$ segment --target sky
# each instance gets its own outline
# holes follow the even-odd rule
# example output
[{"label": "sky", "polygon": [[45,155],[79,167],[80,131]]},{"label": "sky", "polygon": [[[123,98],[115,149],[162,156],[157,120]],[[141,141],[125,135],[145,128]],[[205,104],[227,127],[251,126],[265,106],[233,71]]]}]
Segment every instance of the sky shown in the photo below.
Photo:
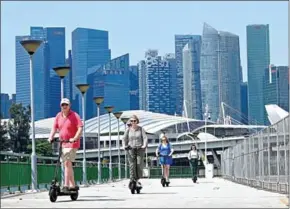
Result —
[{"label": "sky", "polygon": [[246,26],[249,24],[270,24],[270,56],[271,63],[277,65],[288,65],[288,1],[274,1],[270,2],[264,1],[213,2],[207,1],[202,2],[192,1],[179,2],[181,1],[164,2],[150,1],[146,2],[142,1],[136,2],[131,1],[123,2],[109,1],[105,2],[91,1],[74,1],[68,2],[56,1],[46,2],[35,1],[31,2],[1,1],[1,93],[7,93],[11,94],[16,92],[15,61],[15,36],[30,34],[30,26],[55,27],[66,27],[66,50],[71,49],[71,32],[78,27],[97,29],[109,31],[109,46],[112,52],[112,58],[128,53],[130,56],[130,64],[135,65],[144,58],[146,49],[158,49],[161,56],[167,53],[174,53],[174,34],[183,34],[202,35],[202,29],[204,21],[218,30],[227,31],[239,35],[240,39],[241,61],[244,80],[247,80]]}]

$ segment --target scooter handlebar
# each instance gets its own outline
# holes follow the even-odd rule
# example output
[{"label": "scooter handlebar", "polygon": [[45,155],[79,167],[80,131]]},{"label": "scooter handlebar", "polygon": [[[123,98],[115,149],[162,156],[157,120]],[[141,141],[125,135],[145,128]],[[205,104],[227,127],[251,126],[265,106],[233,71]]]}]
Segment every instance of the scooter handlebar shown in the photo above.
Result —
[{"label": "scooter handlebar", "polygon": [[131,146],[126,146],[125,149],[126,151],[133,150],[133,149],[136,150],[137,149],[138,150],[143,148],[139,147],[136,147],[132,148]]},{"label": "scooter handlebar", "polygon": [[50,142],[53,143],[72,143],[68,140],[64,140],[54,139]]}]

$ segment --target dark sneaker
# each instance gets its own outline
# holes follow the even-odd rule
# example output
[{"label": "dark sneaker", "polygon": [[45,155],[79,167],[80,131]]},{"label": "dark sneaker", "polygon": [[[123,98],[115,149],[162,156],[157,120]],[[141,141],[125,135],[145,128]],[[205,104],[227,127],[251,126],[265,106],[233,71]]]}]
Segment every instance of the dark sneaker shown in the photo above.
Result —
[{"label": "dark sneaker", "polygon": [[79,186],[74,186],[76,187],[70,187],[69,190],[72,191],[78,191],[79,190]]},{"label": "dark sneaker", "polygon": [[69,192],[69,187],[65,187],[67,186],[63,187],[61,191],[64,192]]},{"label": "dark sneaker", "polygon": [[142,184],[138,181],[137,183],[137,187],[142,188]]}]

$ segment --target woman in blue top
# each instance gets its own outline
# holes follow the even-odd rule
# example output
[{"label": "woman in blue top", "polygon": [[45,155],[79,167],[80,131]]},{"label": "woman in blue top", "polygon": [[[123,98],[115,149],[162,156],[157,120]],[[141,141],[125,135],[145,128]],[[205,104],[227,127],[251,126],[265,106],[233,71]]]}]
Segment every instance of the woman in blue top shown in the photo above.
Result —
[{"label": "woman in blue top", "polygon": [[168,184],[169,182],[169,172],[170,166],[172,163],[172,155],[174,151],[171,146],[167,137],[165,136],[164,135],[161,139],[161,143],[156,150],[156,154],[157,158],[159,155],[159,161],[163,172],[163,176]]}]

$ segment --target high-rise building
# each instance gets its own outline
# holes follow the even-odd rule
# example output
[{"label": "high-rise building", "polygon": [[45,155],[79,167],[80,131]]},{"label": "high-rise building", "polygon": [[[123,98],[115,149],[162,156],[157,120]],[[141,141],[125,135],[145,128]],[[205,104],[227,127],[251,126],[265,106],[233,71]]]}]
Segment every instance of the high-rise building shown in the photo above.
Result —
[{"label": "high-rise building", "polygon": [[270,61],[270,54],[269,31],[269,25],[256,24],[254,25],[248,25],[246,29],[247,31],[247,54],[248,76],[248,83],[249,117],[255,120],[257,124],[264,124],[265,113],[264,109],[265,109],[264,105],[263,96],[264,70],[269,67]]},{"label": "high-rise building", "polygon": [[169,114],[174,114],[171,109],[172,105],[170,99],[171,99],[170,82],[171,78],[170,73],[170,67],[168,61],[160,56],[158,56],[158,50],[149,50],[145,52],[146,75],[147,80],[146,85],[147,92],[146,97],[146,110],[153,112]]},{"label": "high-rise building", "polygon": [[9,95],[7,94],[1,93],[1,107],[0,118],[4,118],[3,119],[9,118],[9,109],[11,105]]},{"label": "high-rise building", "polygon": [[248,124],[249,119],[248,116],[248,86],[247,82],[243,82],[241,85],[241,109],[242,117],[241,122],[244,124]]},{"label": "high-rise building", "polygon": [[175,54],[173,53],[167,53],[166,55],[165,53],[164,60],[166,60],[167,61],[169,65],[170,75],[170,83],[169,81],[170,89],[170,110],[168,114],[174,115],[176,114],[176,110],[177,90],[177,74],[176,63]]},{"label": "high-rise building", "polygon": [[183,66],[183,59],[182,57],[183,53],[183,49],[186,44],[191,40],[197,39],[195,35],[175,35],[175,54],[176,63],[177,83],[177,92],[176,97],[177,95],[176,102],[176,113],[180,115],[183,111]]},{"label": "high-rise building", "polygon": [[130,110],[139,110],[139,88],[138,71],[138,66],[130,66],[130,100]]},{"label": "high-rise building", "polygon": [[1,94],[0,102],[1,106],[0,113],[0,118],[5,119],[9,118],[10,116],[10,109],[11,105],[15,103],[16,101],[16,94],[12,94],[12,95],[11,99],[8,94],[2,93]]},{"label": "high-rise building", "polygon": [[12,94],[11,103],[14,104],[16,103],[16,94]]},{"label": "high-rise building", "polygon": [[[288,66],[278,66],[270,65],[270,67],[265,69],[264,71],[265,75],[263,90],[264,101],[264,105],[272,104],[276,104],[277,105],[283,109],[289,112],[289,70]],[[269,125],[269,122],[267,116],[265,107],[264,106],[265,116],[265,124]]]},{"label": "high-rise building", "polygon": [[107,64],[90,68],[90,73],[88,77],[88,82],[91,86],[87,93],[90,100],[87,101],[87,112],[86,117],[88,119],[96,115],[96,106],[92,99],[93,97],[100,96],[104,96],[104,101],[100,107],[100,114],[105,114],[106,112],[103,106],[114,106],[114,112],[119,111],[130,110],[130,94],[129,96],[130,88],[130,82],[129,59],[129,54],[125,54],[125,55],[115,58],[108,62]]},{"label": "high-rise building", "polygon": [[146,64],[144,60],[142,60],[138,63],[137,68],[138,66],[138,74],[139,92],[139,109],[142,110],[146,110],[147,108],[147,73]]},{"label": "high-rise building", "polygon": [[201,95],[200,72],[200,60],[201,40],[201,36],[195,36],[195,38],[191,40],[187,43],[183,49],[183,76],[183,90],[183,108],[185,112],[187,117],[197,119],[202,119],[202,106]]},{"label": "high-rise building", "polygon": [[[72,97],[72,75],[73,71],[72,66],[72,54],[71,50],[68,50],[68,57],[66,59],[66,66],[69,66],[70,67],[70,71],[69,72],[64,79],[64,97],[70,99],[73,104]],[[76,108],[74,107],[73,107],[74,109]]]},{"label": "high-rise building", "polygon": [[60,92],[60,80],[52,68],[66,64],[65,63],[65,28],[53,28],[31,27],[29,36],[16,36],[16,41],[16,102],[21,103],[25,106],[30,105],[30,80],[29,61],[29,57],[27,53],[23,48],[20,43],[21,40],[30,39],[42,40],[43,42],[36,52],[33,56],[34,96],[34,102],[35,120],[51,117],[55,116],[59,110]]},{"label": "high-rise building", "polygon": [[48,69],[50,73],[49,88],[49,105],[50,103],[49,112],[49,117],[55,117],[56,115],[60,110],[59,103],[60,103],[61,95],[61,82],[59,76],[54,72],[53,67],[64,66],[66,61],[65,57],[66,53],[65,44],[65,28],[63,27],[58,28],[54,27],[51,28],[44,28],[45,37],[46,41],[46,50],[47,48],[46,57],[47,69]]},{"label": "high-rise building", "polygon": [[[73,86],[73,100],[76,100],[80,94],[79,90],[74,86],[77,84],[86,83],[88,75],[88,70],[93,67],[100,65],[103,65],[107,63],[111,60],[111,51],[109,48],[109,38],[108,31],[97,30],[93,29],[81,28],[76,28],[72,33],[72,52]],[[81,112],[81,101],[77,102],[79,107],[79,112]],[[87,100],[87,104],[90,103],[91,98],[88,97],[87,93],[86,96],[89,100]],[[87,113],[89,110],[87,108]]]},{"label": "high-rise building", "polygon": [[236,113],[241,111],[240,93],[241,75],[240,51],[239,42],[239,38],[237,35],[227,32],[219,31],[204,22],[202,39],[200,77],[201,81],[202,99],[203,111],[206,104],[208,105],[212,120],[216,121],[223,118],[221,107],[221,102],[225,103],[237,111],[235,114],[228,115],[240,121],[240,114]]}]

